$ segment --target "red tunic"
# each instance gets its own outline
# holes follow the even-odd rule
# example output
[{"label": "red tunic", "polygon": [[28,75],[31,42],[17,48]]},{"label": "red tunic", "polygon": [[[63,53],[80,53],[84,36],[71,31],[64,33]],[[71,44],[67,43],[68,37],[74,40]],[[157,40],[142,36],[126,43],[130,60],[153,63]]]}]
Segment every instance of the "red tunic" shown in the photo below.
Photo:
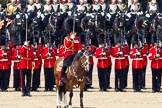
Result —
[{"label": "red tunic", "polygon": [[111,59],[110,55],[111,51],[110,49],[107,50],[106,55],[104,58],[102,55],[103,51],[104,53],[104,48],[100,48],[102,47],[96,49],[96,55],[95,55],[97,59],[98,57],[98,61],[97,66],[99,68],[106,68],[110,67],[112,63],[111,64]]},{"label": "red tunic", "polygon": [[[10,55],[8,50],[6,53],[1,47],[0,52],[0,69],[3,70],[9,69],[9,61],[8,63],[9,59],[8,59]],[[5,54],[7,56],[2,56]]]},{"label": "red tunic", "polygon": [[143,62],[143,57],[142,54],[143,56],[142,51],[140,51],[141,55],[139,57],[136,55],[138,51],[138,49],[136,48],[132,48],[130,52],[130,58],[133,59],[132,64],[132,68],[135,69],[142,69],[144,67]]},{"label": "red tunic", "polygon": [[40,50],[38,50],[33,53],[34,55],[34,69],[39,69],[42,62],[41,61],[41,54]]},{"label": "red tunic", "polygon": [[53,68],[54,66],[55,60],[56,62],[56,57],[54,56],[56,56],[54,48],[51,53],[51,57],[47,57],[49,56],[47,55],[49,52],[49,48],[47,47],[46,46],[43,50],[42,57],[44,60],[44,68]]},{"label": "red tunic", "polygon": [[71,55],[76,53],[80,50],[82,49],[82,44],[81,46],[80,38],[76,37],[72,40],[71,41],[70,36],[66,36],[68,37],[65,37],[64,41],[64,45],[66,50],[65,51],[64,58],[66,58]]},{"label": "red tunic", "polygon": [[143,49],[142,52],[143,50],[143,54],[144,66],[148,65],[147,64],[147,56],[148,48],[148,44],[145,44]]},{"label": "red tunic", "polygon": [[59,57],[63,57],[65,53],[65,47],[63,45],[59,48],[58,55]]},{"label": "red tunic", "polygon": [[94,63],[93,59],[93,55],[95,52],[95,46],[91,45],[89,49],[89,53],[90,53],[89,57],[90,65],[93,65]]},{"label": "red tunic", "polygon": [[160,58],[159,59],[155,59],[157,58],[155,57],[157,53],[157,48],[153,47],[149,50],[149,58],[151,61],[151,68],[156,69],[162,68],[162,50],[160,50]]},{"label": "red tunic", "polygon": [[130,65],[129,64],[128,54],[130,50],[130,48],[128,44],[127,47],[126,45],[123,49],[123,51],[125,58],[124,62],[125,60],[125,63],[126,67]]},{"label": "red tunic", "polygon": [[12,51],[12,60],[14,61],[13,68],[14,69],[21,69],[19,68],[20,60],[18,58],[19,55],[20,57],[18,50],[19,52],[19,49],[13,48]]},{"label": "red tunic", "polygon": [[126,68],[125,61],[124,52],[123,55],[119,56],[118,52],[119,53],[120,52],[120,48],[116,46],[112,48],[112,56],[115,57],[115,69],[122,69]]},{"label": "red tunic", "polygon": [[20,61],[20,69],[32,69],[32,64],[34,57],[33,53],[34,51],[33,47],[31,46],[29,46],[25,47],[27,46],[22,46],[19,51],[20,53],[21,58]]}]

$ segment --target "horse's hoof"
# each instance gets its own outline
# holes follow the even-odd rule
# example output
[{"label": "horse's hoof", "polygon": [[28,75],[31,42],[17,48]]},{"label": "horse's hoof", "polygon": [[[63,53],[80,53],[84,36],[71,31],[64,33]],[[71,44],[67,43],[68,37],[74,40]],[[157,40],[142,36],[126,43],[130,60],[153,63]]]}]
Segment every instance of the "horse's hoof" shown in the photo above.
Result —
[{"label": "horse's hoof", "polygon": [[68,108],[72,108],[72,106],[70,105],[68,105]]},{"label": "horse's hoof", "polygon": [[64,108],[68,108],[68,106],[64,106]]},{"label": "horse's hoof", "polygon": [[61,106],[56,106],[56,108],[61,108]]},{"label": "horse's hoof", "polygon": [[85,108],[82,106],[80,106],[80,108]]}]

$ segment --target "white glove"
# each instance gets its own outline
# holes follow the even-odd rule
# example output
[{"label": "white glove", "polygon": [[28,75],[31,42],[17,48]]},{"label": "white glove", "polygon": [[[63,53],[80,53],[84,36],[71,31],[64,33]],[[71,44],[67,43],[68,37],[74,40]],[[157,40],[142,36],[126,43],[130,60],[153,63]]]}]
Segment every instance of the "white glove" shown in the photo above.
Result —
[{"label": "white glove", "polygon": [[39,10],[37,13],[37,18],[40,18],[41,14],[41,12]]},{"label": "white glove", "polygon": [[58,13],[58,16],[60,16],[60,13]]},{"label": "white glove", "polygon": [[101,54],[105,56],[107,54],[104,52]]},{"label": "white glove", "polygon": [[110,20],[111,16],[108,12],[107,16]]},{"label": "white glove", "polygon": [[41,14],[41,16],[42,20],[43,20],[45,16],[43,15],[45,14]]},{"label": "white glove", "polygon": [[158,54],[156,54],[156,57],[160,57],[160,55]]},{"label": "white glove", "polygon": [[151,16],[148,14],[146,14],[146,17],[149,18]]},{"label": "white glove", "polygon": [[72,12],[70,11],[67,12],[69,17],[70,15],[71,17]]},{"label": "white glove", "polygon": [[6,54],[8,53],[3,53],[4,56],[8,55]]},{"label": "white glove", "polygon": [[18,13],[16,16],[16,19],[19,19],[20,17],[20,15]]},{"label": "white glove", "polygon": [[28,46],[29,45],[28,41],[25,41],[24,44],[24,46]]},{"label": "white glove", "polygon": [[75,34],[72,34],[70,37],[70,39],[74,39],[75,38]]},{"label": "white glove", "polygon": [[91,14],[91,17],[94,18],[94,16],[95,15]]},{"label": "white glove", "polygon": [[20,59],[20,56],[17,56],[18,59]]},{"label": "white glove", "polygon": [[130,19],[131,15],[129,12],[127,15]]},{"label": "white glove", "polygon": [[28,15],[26,14],[25,13],[25,18],[28,19]]},{"label": "white glove", "polygon": [[36,55],[36,52],[33,52],[34,55]]},{"label": "white glove", "polygon": [[51,53],[47,53],[48,56],[51,56]]},{"label": "white glove", "polygon": [[101,15],[104,16],[104,12],[101,12]]},{"label": "white glove", "polygon": [[141,53],[139,52],[135,53],[138,55],[141,55]]},{"label": "white glove", "polygon": [[124,52],[119,52],[120,55],[124,54],[122,53]]}]

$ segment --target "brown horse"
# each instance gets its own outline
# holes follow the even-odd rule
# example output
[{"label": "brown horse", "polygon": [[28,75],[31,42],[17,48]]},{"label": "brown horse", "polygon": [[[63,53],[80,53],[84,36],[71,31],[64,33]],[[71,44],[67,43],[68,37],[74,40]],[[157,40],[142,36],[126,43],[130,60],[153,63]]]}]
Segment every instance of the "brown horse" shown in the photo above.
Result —
[{"label": "brown horse", "polygon": [[[68,66],[66,78],[64,78],[64,86],[62,87],[59,86],[59,80],[60,76],[61,68],[63,64],[63,57],[57,59],[54,66],[54,74],[56,81],[55,79],[56,84],[57,98],[56,102],[57,106],[55,107],[60,108],[61,108],[60,101],[62,101],[62,97],[63,97],[64,105],[65,108],[70,108],[72,107],[72,103],[73,91],[74,86],[78,85],[79,88],[80,86],[80,107],[83,108],[83,93],[85,85],[87,72],[89,68],[89,62],[88,57],[85,52],[82,56],[75,56],[74,60],[71,66],[69,68]],[[70,96],[69,94],[70,98],[69,105],[67,105],[66,96],[66,91],[70,90],[68,91],[70,91]]]}]

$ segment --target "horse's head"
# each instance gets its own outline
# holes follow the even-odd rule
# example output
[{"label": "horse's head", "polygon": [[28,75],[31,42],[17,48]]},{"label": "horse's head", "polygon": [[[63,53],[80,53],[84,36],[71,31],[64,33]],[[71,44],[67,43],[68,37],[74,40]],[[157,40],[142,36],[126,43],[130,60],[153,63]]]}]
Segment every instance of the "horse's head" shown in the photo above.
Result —
[{"label": "horse's head", "polygon": [[76,74],[78,77],[82,77],[86,75],[85,73],[88,71],[89,71],[89,58],[86,52],[84,52],[82,56],[78,55],[76,56],[74,61],[73,64],[74,65]]}]

